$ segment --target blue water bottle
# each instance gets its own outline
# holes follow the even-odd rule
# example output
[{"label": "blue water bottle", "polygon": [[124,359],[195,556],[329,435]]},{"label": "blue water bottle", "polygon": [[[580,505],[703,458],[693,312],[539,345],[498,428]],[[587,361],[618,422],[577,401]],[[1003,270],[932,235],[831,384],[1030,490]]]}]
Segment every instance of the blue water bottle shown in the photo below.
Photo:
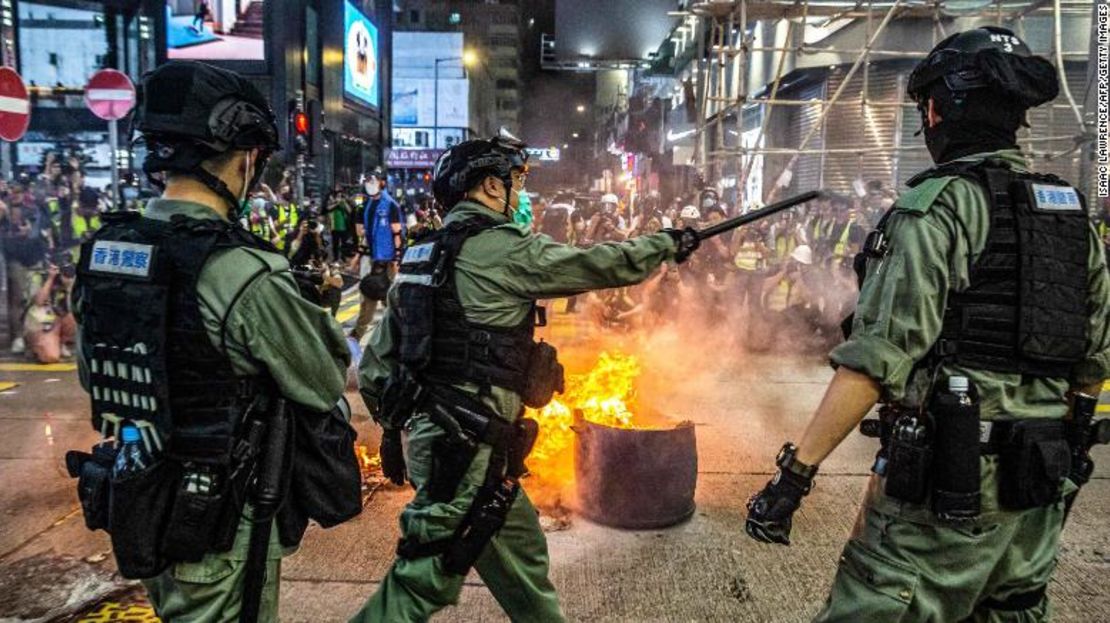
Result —
[{"label": "blue water bottle", "polygon": [[125,425],[121,428],[120,437],[120,445],[114,466],[113,475],[117,477],[124,476],[141,472],[149,465],[149,459],[143,445],[139,429],[132,425]]}]

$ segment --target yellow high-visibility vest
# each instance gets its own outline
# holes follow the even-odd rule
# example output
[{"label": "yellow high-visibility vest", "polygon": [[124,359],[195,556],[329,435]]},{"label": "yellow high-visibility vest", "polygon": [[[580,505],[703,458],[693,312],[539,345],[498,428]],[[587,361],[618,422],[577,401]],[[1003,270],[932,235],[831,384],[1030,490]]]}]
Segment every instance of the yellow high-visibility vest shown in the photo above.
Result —
[{"label": "yellow high-visibility vest", "polygon": [[734,263],[737,268],[744,271],[754,271],[759,269],[763,262],[763,257],[762,253],[754,243],[746,243],[738,251],[734,259]]},{"label": "yellow high-visibility vest", "polygon": [[99,215],[95,214],[90,217],[85,217],[74,212],[71,216],[72,233],[75,240],[81,241],[87,233],[91,234],[99,229],[101,225]]}]

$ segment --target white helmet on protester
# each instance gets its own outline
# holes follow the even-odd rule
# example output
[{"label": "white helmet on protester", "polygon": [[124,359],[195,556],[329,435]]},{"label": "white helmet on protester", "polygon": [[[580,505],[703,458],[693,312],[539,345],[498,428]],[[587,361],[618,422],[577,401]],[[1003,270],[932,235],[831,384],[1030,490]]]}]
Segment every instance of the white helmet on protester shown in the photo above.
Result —
[{"label": "white helmet on protester", "polygon": [[790,257],[794,260],[805,265],[812,265],[813,261],[813,252],[810,246],[802,244],[798,246],[791,252]]},{"label": "white helmet on protester", "polygon": [[616,205],[620,202],[616,194],[612,193],[608,193],[601,196],[600,202],[604,204],[609,203]]},{"label": "white helmet on protester", "polygon": [[696,220],[700,219],[700,213],[698,209],[693,205],[687,205],[682,208],[679,215],[681,219],[688,220]]}]

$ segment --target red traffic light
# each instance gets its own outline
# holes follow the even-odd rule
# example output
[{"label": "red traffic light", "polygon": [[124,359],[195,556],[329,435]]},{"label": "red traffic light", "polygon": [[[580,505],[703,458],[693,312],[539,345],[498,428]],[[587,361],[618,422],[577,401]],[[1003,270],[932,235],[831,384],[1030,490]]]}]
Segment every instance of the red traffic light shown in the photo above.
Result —
[{"label": "red traffic light", "polygon": [[299,135],[306,136],[309,131],[309,122],[308,115],[304,112],[296,112],[293,119],[295,132]]}]

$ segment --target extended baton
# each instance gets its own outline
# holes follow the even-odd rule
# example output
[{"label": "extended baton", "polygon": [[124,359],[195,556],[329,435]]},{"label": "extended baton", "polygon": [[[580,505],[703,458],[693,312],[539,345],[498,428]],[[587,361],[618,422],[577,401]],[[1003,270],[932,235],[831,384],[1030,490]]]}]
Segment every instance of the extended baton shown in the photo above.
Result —
[{"label": "extended baton", "polygon": [[763,208],[735,217],[728,219],[709,227],[695,231],[698,239],[703,240],[713,237],[725,232],[764,218],[815,199],[822,195],[822,191],[810,191],[805,193],[779,201]]}]

